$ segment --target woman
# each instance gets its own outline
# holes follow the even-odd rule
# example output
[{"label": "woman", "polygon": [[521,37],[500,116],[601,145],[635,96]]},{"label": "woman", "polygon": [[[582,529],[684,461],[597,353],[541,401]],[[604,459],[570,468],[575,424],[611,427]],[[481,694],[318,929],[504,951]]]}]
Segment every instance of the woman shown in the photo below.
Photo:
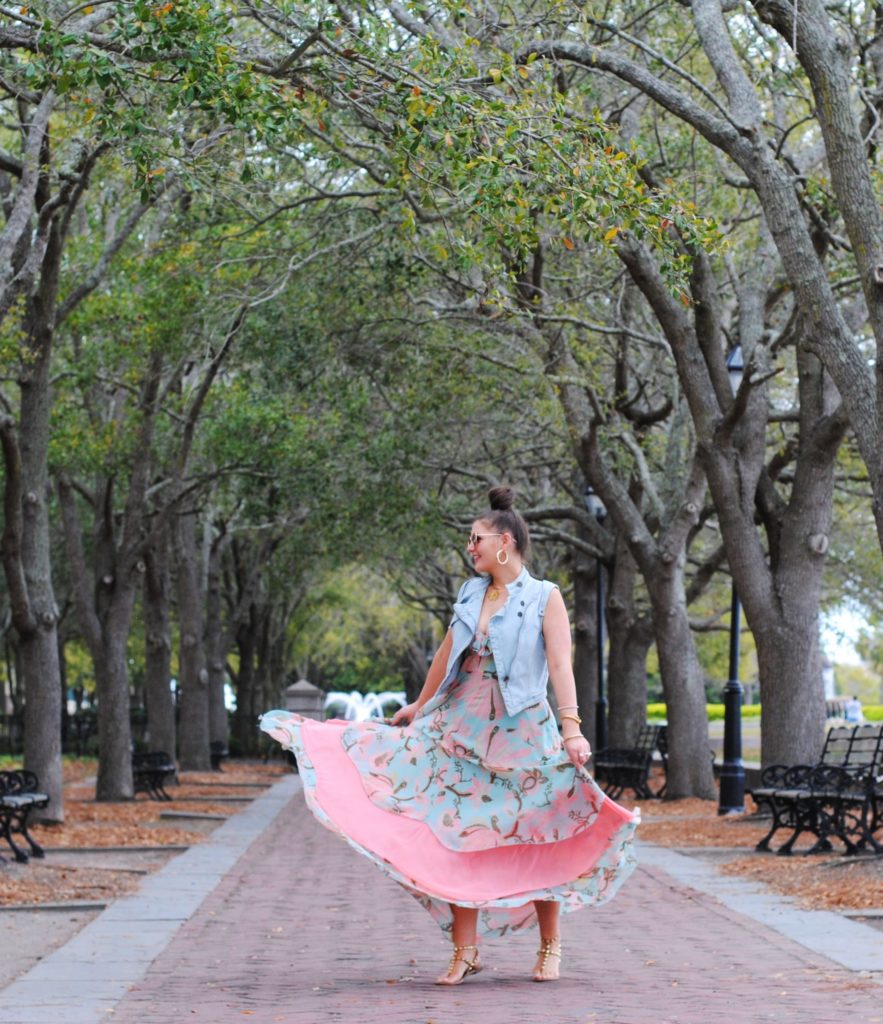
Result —
[{"label": "woman", "polygon": [[[490,509],[474,521],[467,547],[478,575],[461,586],[448,632],[435,655],[418,699],[397,712],[391,722],[313,722],[280,710],[263,715],[261,727],[297,755],[308,803],[314,814],[414,895],[452,937],[453,951],[448,969],[435,983],[454,986],[481,969],[477,933],[500,934],[538,923],[541,943],[531,977],[538,982],[557,979],[561,954],[559,914],[608,900],[634,867],[630,845],[639,817],[605,797],[584,768],[591,752],[580,726],[572,668],[570,625],[562,596],[554,584],[532,578],[524,566],[529,540],[525,521],[513,507],[513,491],[502,487],[490,490]],[[561,718],[560,733],[546,698],[550,678]]]}]

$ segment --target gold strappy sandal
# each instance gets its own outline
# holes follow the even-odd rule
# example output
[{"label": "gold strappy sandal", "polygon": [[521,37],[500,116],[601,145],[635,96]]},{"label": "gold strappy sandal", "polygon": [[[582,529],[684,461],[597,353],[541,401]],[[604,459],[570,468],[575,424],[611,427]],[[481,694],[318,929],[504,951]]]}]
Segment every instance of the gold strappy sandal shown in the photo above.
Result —
[{"label": "gold strappy sandal", "polygon": [[[456,985],[462,983],[468,975],[479,973],[482,967],[478,960],[479,951],[477,945],[464,945],[460,946],[454,945],[448,970],[446,974],[436,980],[435,985]],[[464,967],[463,973],[458,976],[451,977],[458,963],[462,963]],[[469,950],[474,951],[471,959],[462,953]]]},{"label": "gold strappy sandal", "polygon": [[543,977],[550,957],[556,957],[560,963],[561,957],[561,952],[560,939],[556,938],[550,938],[548,939],[542,939],[540,948],[537,952],[537,956],[542,960],[533,973],[533,980],[537,982],[541,982],[557,980],[558,976],[557,974],[552,977]]}]

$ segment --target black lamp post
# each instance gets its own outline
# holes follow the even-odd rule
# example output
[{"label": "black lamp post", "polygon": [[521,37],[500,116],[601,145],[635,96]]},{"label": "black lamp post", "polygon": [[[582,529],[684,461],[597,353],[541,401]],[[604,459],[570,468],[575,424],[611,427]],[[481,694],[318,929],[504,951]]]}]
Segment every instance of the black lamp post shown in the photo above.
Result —
[{"label": "black lamp post", "polygon": [[[602,561],[599,556],[596,560],[597,672],[597,688],[595,734],[595,747],[597,751],[606,750],[608,745],[608,728],[607,713],[608,703],[605,691],[604,641],[604,585]],[[603,523],[607,515],[606,507],[591,485],[586,485],[584,497],[587,510],[599,524]]]},{"label": "black lamp post", "polygon": [[[741,711],[743,700],[743,690],[739,678],[740,628],[740,603],[734,582],[732,586],[729,660],[729,678],[724,690],[724,738],[723,761],[720,774],[719,815],[744,812],[745,771],[742,759],[742,734]],[[734,396],[740,386],[744,371],[744,364],[741,346],[737,345],[727,358],[727,367]]]}]

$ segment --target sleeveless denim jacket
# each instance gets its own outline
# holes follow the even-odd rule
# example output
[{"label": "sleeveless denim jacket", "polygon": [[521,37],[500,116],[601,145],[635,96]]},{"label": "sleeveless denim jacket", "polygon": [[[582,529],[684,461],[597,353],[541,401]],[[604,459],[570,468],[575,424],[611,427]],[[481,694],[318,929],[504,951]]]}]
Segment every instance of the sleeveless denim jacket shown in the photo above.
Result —
[{"label": "sleeveless denim jacket", "polygon": [[[545,608],[555,583],[535,579],[524,568],[517,578],[507,586],[509,597],[504,607],[491,618],[488,628],[489,643],[497,671],[500,688],[507,713],[513,715],[545,698],[549,675],[542,630]],[[469,649],[476,631],[482,603],[490,582],[490,577],[475,577],[465,582],[460,589],[451,620],[452,646],[445,676],[436,694],[442,694],[457,677],[463,655]]]}]

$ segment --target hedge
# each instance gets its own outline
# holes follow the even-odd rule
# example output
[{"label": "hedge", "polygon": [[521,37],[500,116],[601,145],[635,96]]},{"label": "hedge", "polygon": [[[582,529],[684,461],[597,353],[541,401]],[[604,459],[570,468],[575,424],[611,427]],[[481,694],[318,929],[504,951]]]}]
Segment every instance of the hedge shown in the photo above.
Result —
[{"label": "hedge", "polygon": [[[666,703],[650,703],[647,707],[647,720],[652,721],[664,721],[667,717]],[[883,705],[863,705],[862,712],[866,721],[883,721]],[[720,703],[706,704],[708,720],[713,721],[723,720],[725,704]],[[761,705],[756,704],[742,706],[742,718],[759,718],[761,713]]]}]

